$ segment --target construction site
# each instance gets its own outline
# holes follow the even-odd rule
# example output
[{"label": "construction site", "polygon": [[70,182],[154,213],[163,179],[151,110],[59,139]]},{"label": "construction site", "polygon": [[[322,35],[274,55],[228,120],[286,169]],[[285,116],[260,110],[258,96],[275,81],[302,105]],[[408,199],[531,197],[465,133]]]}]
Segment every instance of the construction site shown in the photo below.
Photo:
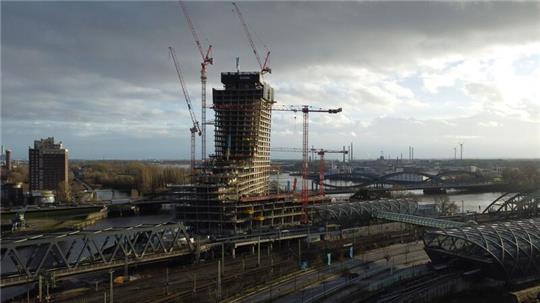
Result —
[{"label": "construction site", "polygon": [[[3,212],[3,217],[16,216],[9,231],[1,237],[1,302],[29,302],[34,296],[37,302],[130,302],[135,298],[141,302],[454,302],[537,302],[540,297],[540,192],[538,184],[516,190],[505,185],[503,167],[475,161],[464,162],[463,143],[459,143],[460,159],[454,146],[454,160],[414,159],[414,146],[409,146],[409,159],[380,152],[376,159],[354,161],[353,143],[346,149],[327,149],[310,145],[310,118],[312,114],[334,116],[342,112],[341,103],[322,108],[313,106],[315,100],[303,100],[291,105],[280,98],[268,79],[271,73],[269,48],[260,54],[253,38],[258,36],[249,27],[238,5],[232,2],[232,9],[258,65],[253,71],[240,71],[238,56],[235,69],[219,73],[221,85],[214,85],[207,101],[208,70],[214,63],[212,44],[203,45],[184,2],[178,2],[200,57],[200,97],[194,107],[180,61],[173,46],[167,47],[173,63],[171,78],[176,77],[189,114],[190,150],[189,175],[186,162],[170,164],[181,166],[182,179],[160,179],[160,186],[140,194],[132,188],[130,198],[103,199],[83,205],[54,205],[26,209],[29,218],[76,212],[87,225],[41,232],[24,229],[24,212]],[[272,147],[272,112],[288,112],[301,117],[301,138],[292,136],[283,148]],[[272,163],[272,151],[302,154],[301,161],[288,159]],[[208,125],[213,128],[213,151],[207,149]],[[325,154],[341,154],[343,161],[327,161]],[[283,172],[288,186],[280,187],[279,175]],[[523,182],[514,168],[506,172]],[[147,176],[141,167],[140,178],[159,179]],[[207,118],[207,110],[213,110],[213,117]],[[316,155],[321,161],[314,165]]]},{"label": "construction site", "polygon": [[272,107],[274,103],[274,92],[271,86],[263,81],[261,72],[230,72],[220,74],[224,89],[213,89],[213,108],[215,112],[215,154],[194,170],[193,184],[174,187],[174,193],[181,201],[176,208],[179,219],[194,227],[198,232],[223,234],[244,232],[278,226],[291,226],[301,224],[304,215],[303,202],[291,193],[279,194],[271,194],[269,189],[271,162],[270,164],[271,125]]},{"label": "construction site", "polygon": [[[242,72],[238,69],[234,72],[221,72],[221,82],[224,88],[212,90],[212,108],[215,114],[214,124],[214,154],[207,156],[206,145],[206,95],[207,67],[213,63],[211,44],[205,52],[184,3],[179,2],[202,58],[201,67],[201,123],[197,119],[173,48],[169,47],[193,123],[191,130],[191,161],[192,183],[188,185],[172,186],[170,194],[178,203],[176,209],[177,217],[199,233],[214,234],[237,234],[279,226],[284,227],[297,225],[308,222],[306,206],[310,203],[325,201],[324,195],[313,197],[309,196],[307,175],[308,171],[308,130],[309,112],[339,113],[341,109],[327,109],[313,108],[307,105],[297,106],[275,106],[274,90],[264,79],[265,74],[271,73],[269,62],[270,51],[266,49],[266,58],[262,60],[253,41],[250,31],[237,4],[232,3],[261,70],[253,72]],[[271,139],[272,111],[289,111],[303,114],[303,177],[301,197],[295,196],[294,192],[278,194],[269,192],[271,161],[270,155]],[[197,135],[201,138],[201,163],[195,163],[195,139]]]}]

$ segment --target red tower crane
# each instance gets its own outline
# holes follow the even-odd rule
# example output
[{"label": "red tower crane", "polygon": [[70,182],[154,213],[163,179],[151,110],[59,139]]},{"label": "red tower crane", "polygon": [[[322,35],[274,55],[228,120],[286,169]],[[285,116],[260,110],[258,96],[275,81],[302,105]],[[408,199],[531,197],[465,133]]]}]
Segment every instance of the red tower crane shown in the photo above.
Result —
[{"label": "red tower crane", "polygon": [[192,107],[191,99],[187,90],[187,87],[184,81],[180,66],[176,57],[175,51],[173,47],[169,47],[169,51],[174,63],[176,71],[180,84],[190,115],[193,125],[190,129],[191,135],[191,172],[193,177],[194,172],[195,162],[195,134],[202,135],[202,131],[194,113]]},{"label": "red tower crane", "polygon": [[203,162],[205,161],[207,156],[206,149],[206,125],[208,124],[206,121],[206,94],[207,72],[208,65],[213,64],[213,59],[211,55],[212,49],[212,45],[209,45],[205,53],[204,50],[189,14],[185,4],[183,1],[178,1],[179,4],[187,21],[189,27],[192,33],[193,38],[202,58],[200,75],[201,83],[201,158]]},{"label": "red tower crane", "polygon": [[[348,150],[329,150],[312,148],[308,151],[315,152],[320,156],[319,177],[319,193],[321,196],[325,196],[324,187],[325,162],[325,153],[341,153],[345,155],[348,154]],[[277,148],[271,148],[271,151],[278,152],[303,152],[303,149],[299,148],[279,147]]]},{"label": "red tower crane", "polygon": [[303,167],[302,171],[303,175],[302,186],[302,201],[304,209],[304,215],[303,222],[307,223],[308,219],[307,214],[307,206],[309,202],[308,178],[309,174],[308,159],[308,153],[309,123],[309,112],[336,114],[342,112],[342,108],[332,109],[315,108],[307,105],[297,106],[291,105],[287,105],[289,106],[273,107],[272,111],[282,111],[303,112],[303,143],[302,147],[303,163]]},{"label": "red tower crane", "polygon": [[271,69],[268,64],[269,64],[269,60],[270,52],[267,48],[266,51],[266,55],[263,63],[257,51],[257,49],[253,40],[251,34],[242,14],[238,6],[235,2],[232,2],[234,9],[238,16],[241,22],[246,35],[260,68],[262,76],[266,73],[271,73]]}]

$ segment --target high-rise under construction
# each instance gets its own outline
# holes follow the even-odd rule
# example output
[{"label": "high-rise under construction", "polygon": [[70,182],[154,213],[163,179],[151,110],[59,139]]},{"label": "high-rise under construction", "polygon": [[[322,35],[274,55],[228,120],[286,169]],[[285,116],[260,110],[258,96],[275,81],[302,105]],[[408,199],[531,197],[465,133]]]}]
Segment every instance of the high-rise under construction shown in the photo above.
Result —
[{"label": "high-rise under construction", "polygon": [[294,202],[290,194],[279,195],[269,195],[271,115],[274,96],[272,87],[264,82],[259,72],[228,72],[220,74],[224,89],[213,89],[213,108],[215,112],[215,153],[194,178],[194,185],[175,187],[174,194],[179,201],[177,212],[179,218],[199,231],[223,233],[224,232],[236,232],[266,226],[298,224],[302,213],[301,205]]},{"label": "high-rise under construction", "polygon": [[247,73],[238,73],[222,73],[221,79],[225,89],[213,89],[213,106],[215,113],[215,153],[213,167],[213,172],[226,176],[228,186],[234,187],[239,196],[268,194],[268,189],[270,169],[270,149],[271,115],[273,101],[273,89],[266,83],[262,83],[260,73],[253,72]]}]

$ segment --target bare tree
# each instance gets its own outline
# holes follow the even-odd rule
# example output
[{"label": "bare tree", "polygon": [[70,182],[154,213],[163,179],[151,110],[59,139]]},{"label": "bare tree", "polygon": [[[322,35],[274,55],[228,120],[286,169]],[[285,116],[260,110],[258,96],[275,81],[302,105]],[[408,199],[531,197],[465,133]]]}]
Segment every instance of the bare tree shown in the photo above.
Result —
[{"label": "bare tree", "polygon": [[449,200],[449,196],[437,196],[434,201],[439,212],[442,216],[451,215],[457,213],[458,209],[458,205],[454,202]]}]

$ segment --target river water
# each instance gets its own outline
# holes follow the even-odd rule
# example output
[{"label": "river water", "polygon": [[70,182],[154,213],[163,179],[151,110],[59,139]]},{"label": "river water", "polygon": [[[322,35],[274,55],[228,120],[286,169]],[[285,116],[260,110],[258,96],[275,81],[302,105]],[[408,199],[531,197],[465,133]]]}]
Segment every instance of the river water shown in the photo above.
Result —
[{"label": "river water", "polygon": [[[455,191],[450,191],[445,195],[424,195],[422,190],[411,190],[404,193],[409,193],[415,196],[421,204],[426,204],[433,203],[442,196],[447,196],[450,202],[454,202],[458,205],[460,212],[464,207],[464,211],[481,212],[492,202],[502,195],[503,193],[499,192],[479,193],[466,193]],[[281,173],[270,176],[271,181],[277,181],[281,190],[286,190],[292,188],[295,177],[297,180],[297,186],[296,191],[299,192],[301,191],[302,176],[292,176],[287,173]],[[346,181],[326,180],[325,183],[341,186],[350,186],[355,184],[354,182]],[[335,196],[339,201],[351,196],[350,194],[329,195],[331,196]],[[311,180],[309,180],[309,185],[311,189]]]},{"label": "river water", "polygon": [[[424,195],[421,190],[406,191],[406,193],[412,194],[421,204],[429,204],[433,203],[442,196],[447,196],[450,202],[454,202],[458,207],[459,211],[472,212],[481,212],[493,201],[503,194],[499,192],[477,193],[449,192],[444,195]],[[112,227],[123,227],[141,224],[157,224],[171,221],[175,221],[174,209],[163,209],[159,214],[140,215],[121,217],[111,217],[98,221],[93,225],[88,226],[86,229],[102,229]],[[283,173],[281,177],[273,180],[279,181],[280,186],[284,191],[287,187],[287,181]],[[327,196],[334,197],[339,201],[347,200],[352,194],[336,194]],[[297,184],[298,192],[301,188],[301,182]],[[292,181],[290,185],[292,188]]]},{"label": "river water", "polygon": [[432,203],[441,196],[447,196],[450,202],[454,202],[458,207],[460,211],[464,211],[477,212],[481,212],[495,200],[503,194],[502,192],[475,193],[451,192],[445,195],[422,195],[422,191],[412,191],[414,195],[416,193],[420,203]]}]

